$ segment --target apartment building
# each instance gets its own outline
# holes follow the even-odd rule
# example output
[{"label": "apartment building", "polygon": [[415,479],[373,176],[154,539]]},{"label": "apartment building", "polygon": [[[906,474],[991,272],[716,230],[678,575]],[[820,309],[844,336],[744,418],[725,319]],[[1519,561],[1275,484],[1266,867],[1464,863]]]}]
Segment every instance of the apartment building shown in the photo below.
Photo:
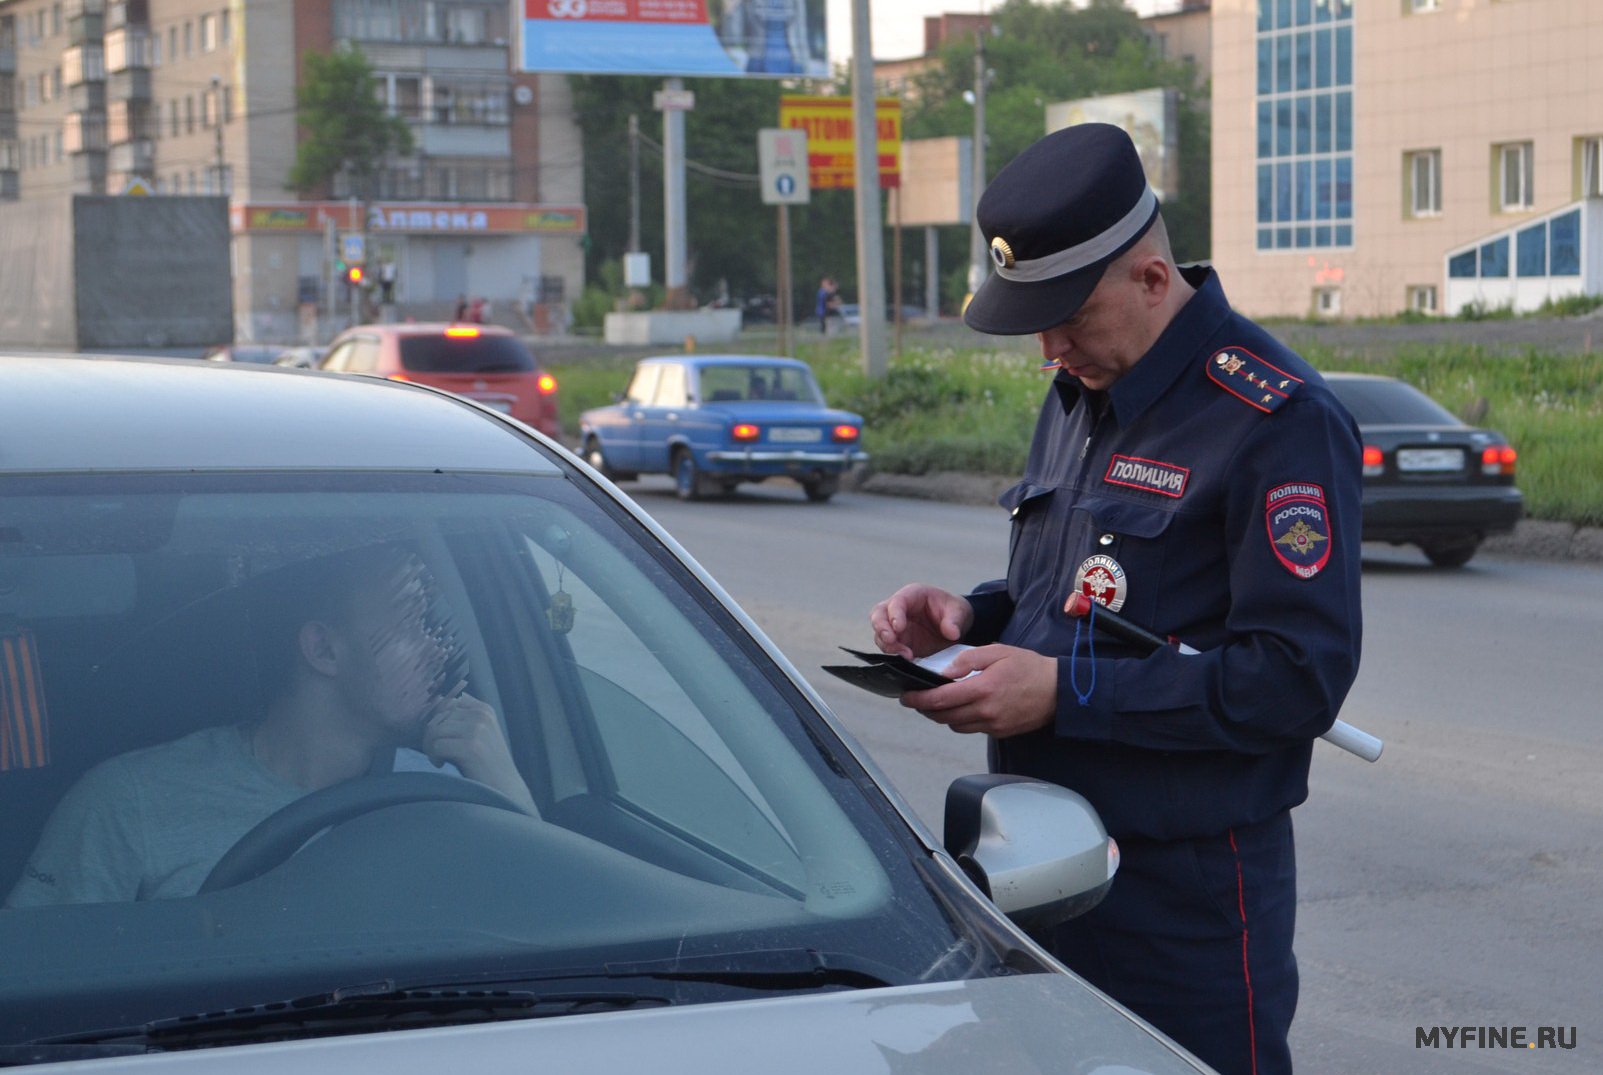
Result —
[{"label": "apartment building", "polygon": [[1375,316],[1408,310],[1451,315],[1469,306],[1531,310],[1547,300],[1603,292],[1603,106],[1603,2],[1588,0],[1213,0],[1212,252],[1234,304],[1252,315]]},{"label": "apartment building", "polygon": [[[517,71],[511,6],[470,0],[0,0],[0,198],[23,201],[77,194],[219,194],[230,198],[237,339],[291,341],[328,332],[314,320],[338,296],[329,268],[347,233],[363,235],[370,273],[392,264],[399,314],[447,315],[461,295],[486,297],[503,320],[539,331],[561,326],[564,305],[578,294],[583,277],[582,145],[563,78]],[[415,152],[386,166],[365,214],[342,176],[320,191],[301,194],[285,186],[297,139],[295,108],[298,71],[307,52],[360,47],[377,71],[381,99],[413,128]]]}]

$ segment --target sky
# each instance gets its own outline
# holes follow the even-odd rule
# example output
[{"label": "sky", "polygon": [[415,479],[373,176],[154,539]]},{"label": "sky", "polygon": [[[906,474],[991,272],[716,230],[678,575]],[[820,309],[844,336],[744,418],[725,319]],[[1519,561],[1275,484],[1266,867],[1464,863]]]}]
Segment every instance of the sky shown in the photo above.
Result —
[{"label": "sky", "polygon": [[[923,20],[925,16],[947,13],[980,13],[1000,7],[1000,0],[865,0],[870,4],[871,34],[874,56],[879,59],[902,59],[923,53]],[[848,62],[852,52],[852,0],[826,0],[831,60],[838,63]],[[1165,0],[1126,0],[1130,6],[1142,14],[1175,5]]]}]

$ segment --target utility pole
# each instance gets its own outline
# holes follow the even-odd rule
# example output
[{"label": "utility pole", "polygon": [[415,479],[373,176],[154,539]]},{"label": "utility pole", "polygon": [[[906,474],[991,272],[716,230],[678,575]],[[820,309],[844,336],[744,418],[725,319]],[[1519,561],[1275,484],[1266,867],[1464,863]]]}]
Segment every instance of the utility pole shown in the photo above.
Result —
[{"label": "utility pole", "polygon": [[227,196],[226,171],[224,148],[223,115],[223,95],[220,75],[212,75],[210,81],[213,99],[213,115],[215,138],[215,193]]},{"label": "utility pole", "polygon": [[877,103],[873,72],[869,0],[852,0],[853,24],[852,87],[854,127],[855,185],[860,349],[864,374],[874,378],[884,377],[889,370],[885,336],[885,281],[878,159]]},{"label": "utility pole", "polygon": [[629,219],[628,252],[635,253],[640,251],[640,200],[639,177],[639,126],[638,115],[632,113],[629,117],[628,131],[629,147],[629,200],[630,214]]},{"label": "utility pole", "polygon": [[986,168],[986,91],[989,75],[986,64],[984,40],[987,31],[982,27],[975,35],[974,83],[973,94],[974,120],[972,182],[973,203],[971,207],[971,243],[968,288],[971,297],[984,282],[989,269],[989,258],[983,234],[977,222],[977,209],[987,181]]}]

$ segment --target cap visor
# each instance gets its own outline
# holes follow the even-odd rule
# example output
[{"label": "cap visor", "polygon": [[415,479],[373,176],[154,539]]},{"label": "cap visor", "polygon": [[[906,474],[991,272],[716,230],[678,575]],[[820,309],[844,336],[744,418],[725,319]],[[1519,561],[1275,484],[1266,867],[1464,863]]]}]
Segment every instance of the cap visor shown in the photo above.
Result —
[{"label": "cap visor", "polygon": [[1095,288],[1106,267],[1105,263],[1084,270],[1041,282],[1025,283],[1009,281],[993,271],[970,301],[963,315],[965,324],[979,332],[996,335],[1028,335],[1054,327],[1073,316]]}]

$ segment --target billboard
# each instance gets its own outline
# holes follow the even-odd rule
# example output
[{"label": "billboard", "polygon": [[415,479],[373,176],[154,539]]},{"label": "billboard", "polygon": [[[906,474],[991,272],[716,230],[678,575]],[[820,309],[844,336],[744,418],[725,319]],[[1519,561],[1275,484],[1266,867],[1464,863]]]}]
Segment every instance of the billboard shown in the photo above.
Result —
[{"label": "billboard", "polygon": [[[855,154],[853,100],[848,96],[787,95],[781,95],[779,125],[783,128],[798,128],[806,131],[810,187],[814,189],[853,189],[855,185]],[[877,154],[881,189],[900,186],[901,104],[899,97],[878,97],[876,103]]]},{"label": "billboard", "polygon": [[972,218],[973,204],[972,182],[973,168],[972,138],[964,137],[943,137],[902,142],[902,183],[892,194],[887,217],[908,227],[968,224]]},{"label": "billboard", "polygon": [[831,74],[826,35],[825,0],[522,0],[520,68],[525,71],[676,76],[797,77],[827,78]]},{"label": "billboard", "polygon": [[1047,104],[1045,114],[1045,134],[1086,121],[1108,123],[1123,128],[1135,143],[1150,185],[1160,201],[1179,197],[1178,94],[1174,88],[1155,88],[1146,90],[1100,96]]}]

